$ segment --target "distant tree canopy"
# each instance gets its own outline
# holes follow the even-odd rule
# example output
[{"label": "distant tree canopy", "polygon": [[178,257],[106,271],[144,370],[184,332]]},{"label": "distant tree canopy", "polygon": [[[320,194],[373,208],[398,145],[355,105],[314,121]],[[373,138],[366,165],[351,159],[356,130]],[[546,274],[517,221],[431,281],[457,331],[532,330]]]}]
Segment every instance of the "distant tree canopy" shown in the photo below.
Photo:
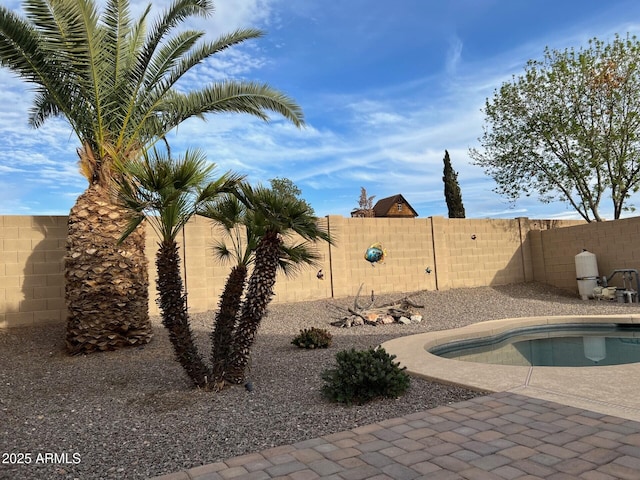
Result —
[{"label": "distant tree canopy", "polygon": [[361,191],[359,199],[357,213],[358,211],[358,216],[367,217],[374,217],[375,215],[373,209],[373,201],[376,195],[368,196],[366,189],[363,187],[361,187]]},{"label": "distant tree canopy", "polygon": [[461,190],[457,178],[457,172],[454,171],[452,167],[448,151],[445,149],[445,155],[443,160],[444,164],[443,176],[444,188],[444,194],[448,209],[448,218],[465,218],[465,211],[462,199]]},{"label": "distant tree canopy", "polygon": [[315,215],[315,212],[309,203],[301,197],[302,193],[301,189],[298,187],[288,178],[277,177],[269,180],[272,190],[278,194],[288,198],[300,201],[306,208],[311,215]]},{"label": "distant tree canopy", "polygon": [[611,44],[593,38],[585,49],[545,50],[543,60],[529,60],[524,74],[504,83],[486,103],[484,133],[480,140],[483,150],[471,149],[471,156],[497,183],[496,191],[513,200],[536,193],[543,202],[558,200],[568,203],[587,221],[602,221],[600,206],[603,196],[609,196],[613,204],[613,218],[618,219],[623,211],[635,210],[627,201],[640,187],[640,44],[634,35],[622,39],[617,34]]}]

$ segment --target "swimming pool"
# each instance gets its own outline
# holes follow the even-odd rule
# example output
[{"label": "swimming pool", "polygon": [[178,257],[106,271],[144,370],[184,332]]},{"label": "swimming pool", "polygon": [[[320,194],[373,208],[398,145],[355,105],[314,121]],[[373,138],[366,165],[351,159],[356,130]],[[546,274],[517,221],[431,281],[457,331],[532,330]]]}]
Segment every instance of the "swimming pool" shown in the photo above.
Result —
[{"label": "swimming pool", "polygon": [[442,357],[457,360],[502,365],[574,367],[583,367],[616,365],[640,362],[640,325],[623,323],[563,323],[552,325],[532,326],[513,329],[490,336],[454,341],[433,347],[428,352]]},{"label": "swimming pool", "polygon": [[584,328],[597,324],[624,324],[640,326],[640,315],[631,313],[626,315],[556,316],[513,318],[479,322],[459,328],[441,331],[435,331],[395,338],[381,344],[387,352],[396,356],[396,360],[412,375],[436,381],[489,392],[509,391],[544,400],[549,400],[605,414],[609,414],[633,420],[640,421],[640,383],[635,380],[640,374],[640,363],[632,363],[599,366],[595,368],[493,364],[462,361],[446,358],[430,353],[435,347],[461,341],[497,336],[516,329],[579,324]]}]

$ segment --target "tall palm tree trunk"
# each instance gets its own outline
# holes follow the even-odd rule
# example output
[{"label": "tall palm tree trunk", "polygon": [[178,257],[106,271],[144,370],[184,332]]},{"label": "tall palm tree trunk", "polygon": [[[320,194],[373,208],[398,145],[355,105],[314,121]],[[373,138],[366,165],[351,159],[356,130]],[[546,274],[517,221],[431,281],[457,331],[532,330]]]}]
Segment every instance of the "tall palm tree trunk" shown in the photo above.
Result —
[{"label": "tall palm tree trunk", "polygon": [[94,351],[112,350],[127,346],[143,345],[149,342],[152,337],[152,330],[148,310],[148,262],[144,253],[145,235],[143,228],[136,230],[123,243],[117,244],[121,234],[126,229],[129,218],[126,211],[112,202],[108,190],[94,183],[77,200],[69,215],[65,262],[65,294],[68,313],[66,343],[70,353],[86,353]]},{"label": "tall palm tree trunk", "polygon": [[186,297],[180,272],[180,261],[177,243],[171,240],[161,243],[157,254],[156,263],[158,275],[157,289],[159,294],[159,304],[161,311],[163,324],[169,332],[169,337],[174,349],[176,358],[196,386],[207,389],[211,387],[210,381],[212,377],[211,373],[199,353],[189,324]]},{"label": "tall palm tree trunk", "polygon": [[224,386],[225,376],[232,351],[233,343],[233,336],[246,282],[247,272],[247,267],[243,264],[239,264],[233,267],[227,279],[224,290],[221,296],[218,311],[216,315],[214,328],[211,334],[211,358],[213,377],[213,381],[221,388]]},{"label": "tall palm tree trunk", "polygon": [[246,368],[249,362],[250,350],[254,342],[259,325],[273,296],[273,288],[275,284],[278,267],[281,241],[277,232],[269,231],[261,239],[256,249],[254,267],[250,277],[245,298],[242,304],[240,318],[234,336],[233,350],[229,358],[229,364],[226,375],[226,382],[239,384],[244,381]]}]

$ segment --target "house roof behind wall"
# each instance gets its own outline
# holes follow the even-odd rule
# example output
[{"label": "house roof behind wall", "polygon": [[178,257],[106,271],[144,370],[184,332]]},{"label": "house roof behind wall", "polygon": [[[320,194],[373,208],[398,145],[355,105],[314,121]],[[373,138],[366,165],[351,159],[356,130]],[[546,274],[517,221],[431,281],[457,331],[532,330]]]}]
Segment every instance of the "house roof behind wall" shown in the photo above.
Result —
[{"label": "house roof behind wall", "polygon": [[400,193],[392,196],[381,199],[375,204],[373,208],[375,217],[386,217],[388,212],[392,206],[396,204],[401,203],[407,206],[413,214],[414,218],[418,216],[418,214],[404,197]]}]

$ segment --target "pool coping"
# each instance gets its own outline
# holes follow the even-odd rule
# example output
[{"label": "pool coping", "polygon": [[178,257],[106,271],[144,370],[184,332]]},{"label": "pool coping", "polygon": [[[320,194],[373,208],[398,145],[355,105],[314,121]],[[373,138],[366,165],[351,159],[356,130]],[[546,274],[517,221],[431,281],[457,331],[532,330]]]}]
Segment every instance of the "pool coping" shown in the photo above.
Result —
[{"label": "pool coping", "polygon": [[511,329],[529,326],[540,326],[564,323],[623,323],[640,324],[640,315],[624,315],[595,315],[547,316],[512,318],[480,322],[456,329],[430,332],[393,339],[382,344],[387,352],[396,356],[396,360],[412,375],[444,383],[462,386],[484,392],[512,392],[633,420],[640,421],[640,381],[635,382],[627,380],[635,378],[640,380],[640,363],[610,366],[586,367],[538,367],[482,364],[443,358],[432,354],[426,350],[433,346],[473,337],[497,335]]}]

